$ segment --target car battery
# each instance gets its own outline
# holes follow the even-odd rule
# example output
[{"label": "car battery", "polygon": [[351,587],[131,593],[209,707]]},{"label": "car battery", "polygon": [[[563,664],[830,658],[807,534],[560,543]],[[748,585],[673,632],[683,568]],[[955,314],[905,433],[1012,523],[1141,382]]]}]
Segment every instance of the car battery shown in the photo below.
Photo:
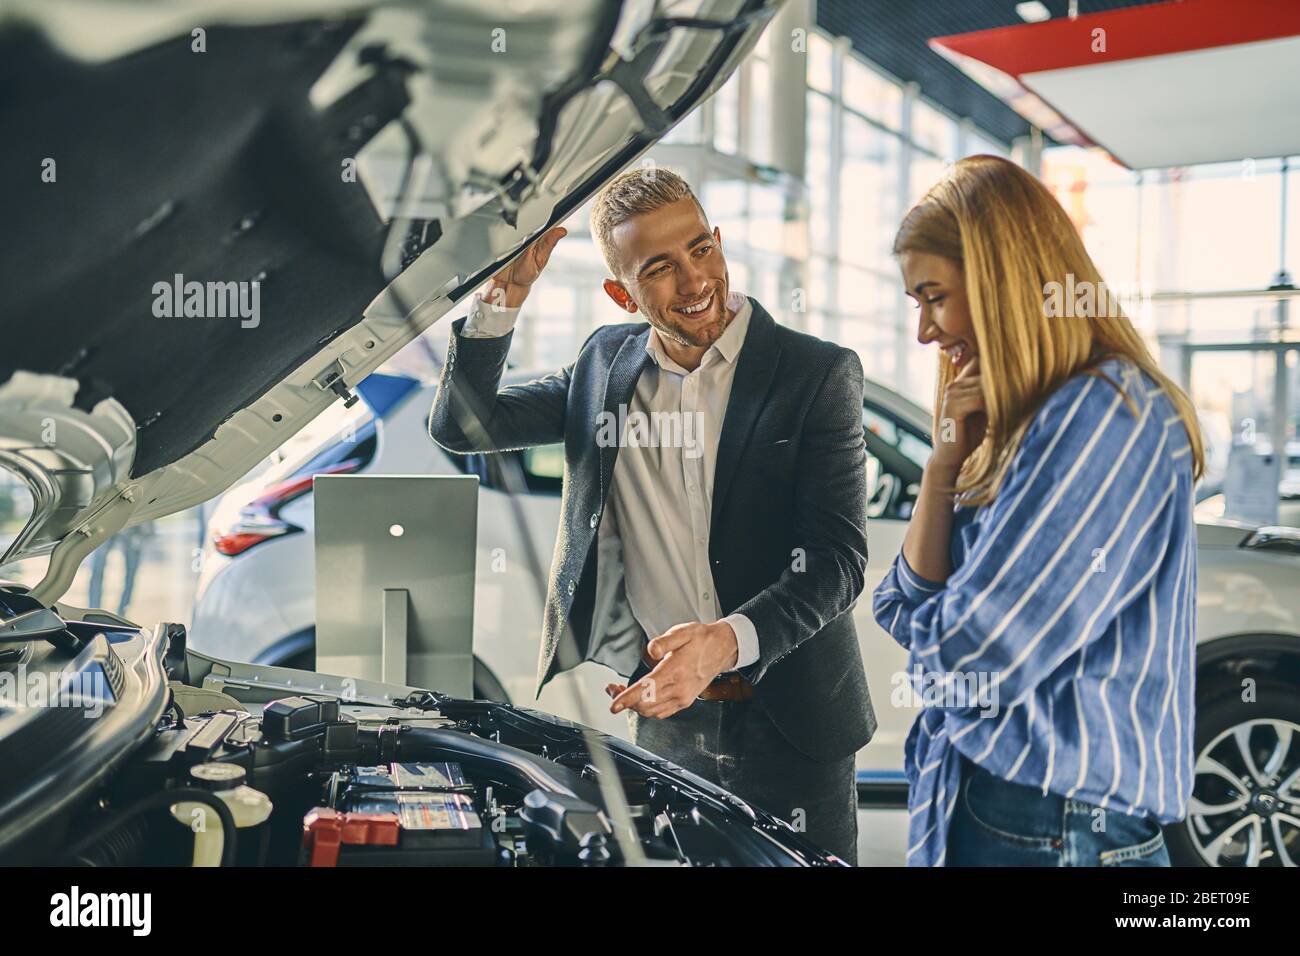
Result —
[{"label": "car battery", "polygon": [[342,845],[336,865],[495,865],[500,851],[490,831],[485,827],[475,805],[475,793],[458,764],[433,762],[397,762],[387,765],[360,767],[341,772],[331,788],[337,795],[334,808],[345,813],[396,819],[398,830],[397,847],[372,844]]}]

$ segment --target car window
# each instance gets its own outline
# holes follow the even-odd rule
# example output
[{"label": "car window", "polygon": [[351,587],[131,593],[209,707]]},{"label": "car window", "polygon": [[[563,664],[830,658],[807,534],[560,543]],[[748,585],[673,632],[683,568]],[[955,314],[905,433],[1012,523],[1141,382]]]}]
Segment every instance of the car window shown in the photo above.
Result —
[{"label": "car window", "polygon": [[919,490],[922,473],[931,451],[930,443],[925,437],[901,421],[884,408],[866,403],[863,410],[864,439],[866,446],[868,481],[868,518],[903,520],[910,519]]},{"label": "car window", "polygon": [[378,432],[374,418],[366,418],[346,428],[334,437],[333,442],[291,471],[292,476],[315,474],[345,461],[353,461],[357,463],[353,471],[358,471],[370,464],[376,455],[378,447]]},{"label": "car window", "polygon": [[523,465],[531,487],[534,481],[540,485],[550,481],[562,482],[564,470],[564,446],[560,443],[526,449],[522,453]]},{"label": "car window", "polygon": [[512,459],[522,470],[528,494],[561,495],[564,469],[564,447],[561,442],[512,452],[485,454],[453,455],[447,456],[462,472],[479,476],[482,487],[504,490],[500,468],[501,462],[493,459]]}]

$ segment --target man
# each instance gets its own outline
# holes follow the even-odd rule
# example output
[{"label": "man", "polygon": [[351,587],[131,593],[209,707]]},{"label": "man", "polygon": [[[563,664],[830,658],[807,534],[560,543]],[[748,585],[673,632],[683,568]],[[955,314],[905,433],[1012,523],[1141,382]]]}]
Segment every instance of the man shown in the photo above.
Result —
[{"label": "man", "polygon": [[454,330],[429,423],[433,439],[452,452],[505,450],[564,441],[566,462],[561,520],[546,599],[537,693],[557,673],[593,659],[628,679],[608,687],[614,712],[629,711],[635,742],[802,828],[813,842],[856,863],[855,752],[868,742],[876,726],[850,609],[863,589],[867,557],[861,363],[854,352],[779,326],[756,301],[731,292],[721,239],[684,180],[667,170],[626,171],[600,192],[592,209],[592,230],[612,274],[603,288],[619,307],[648,321],[599,327],[586,341],[572,365],[531,383],[498,389],[518,311],[565,230],[553,227],[496,276]]}]

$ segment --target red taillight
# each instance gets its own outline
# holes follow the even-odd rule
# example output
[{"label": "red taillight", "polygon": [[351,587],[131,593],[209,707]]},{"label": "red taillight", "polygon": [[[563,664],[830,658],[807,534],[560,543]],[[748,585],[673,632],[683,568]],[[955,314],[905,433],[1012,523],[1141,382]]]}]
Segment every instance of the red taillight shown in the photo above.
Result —
[{"label": "red taillight", "polygon": [[[236,556],[264,541],[303,530],[297,526],[280,519],[278,515],[281,508],[290,502],[310,492],[314,475],[288,479],[271,486],[241,510],[235,524],[225,531],[213,533],[214,547],[220,554],[231,557]],[[314,474],[337,474],[355,472],[363,463],[358,459],[351,459],[322,469]]]},{"label": "red taillight", "polygon": [[235,530],[214,537],[214,548],[223,555],[232,557],[242,553],[258,543],[287,533],[291,530],[301,530],[282,521],[279,528],[274,530],[270,527],[260,531]]},{"label": "red taillight", "polygon": [[[271,486],[246,507],[253,508],[261,507],[269,511],[274,508],[285,504],[300,497],[311,489],[314,475],[289,479]],[[333,474],[339,466],[332,466],[331,468],[322,470],[320,474]]]}]

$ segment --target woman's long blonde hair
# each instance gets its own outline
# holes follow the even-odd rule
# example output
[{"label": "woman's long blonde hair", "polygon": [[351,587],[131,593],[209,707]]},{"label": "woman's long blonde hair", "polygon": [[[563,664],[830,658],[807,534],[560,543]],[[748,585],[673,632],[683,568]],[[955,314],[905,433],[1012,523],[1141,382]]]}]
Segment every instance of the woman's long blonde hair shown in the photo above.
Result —
[{"label": "woman's long blonde hair", "polygon": [[[1134,325],[1112,299],[1083,318],[1053,315],[1047,304],[1052,282],[1064,287],[1072,274],[1075,288],[1105,289],[1100,275],[1065,210],[1038,179],[1010,161],[984,154],[960,160],[904,217],[893,245],[895,257],[913,251],[954,259],[962,269],[979,356],[981,382],[988,422],[984,442],[965,460],[955,488],[964,502],[979,505],[991,502],[1035,412],[1052,392],[1077,373],[1100,375],[1095,366],[1112,357],[1130,359],[1164,389],[1182,417],[1191,444],[1195,479],[1203,474],[1204,450],[1196,415],[1189,397],[1160,370]],[[935,411],[935,435],[939,434],[943,392],[955,374],[949,358],[940,351]]]}]

